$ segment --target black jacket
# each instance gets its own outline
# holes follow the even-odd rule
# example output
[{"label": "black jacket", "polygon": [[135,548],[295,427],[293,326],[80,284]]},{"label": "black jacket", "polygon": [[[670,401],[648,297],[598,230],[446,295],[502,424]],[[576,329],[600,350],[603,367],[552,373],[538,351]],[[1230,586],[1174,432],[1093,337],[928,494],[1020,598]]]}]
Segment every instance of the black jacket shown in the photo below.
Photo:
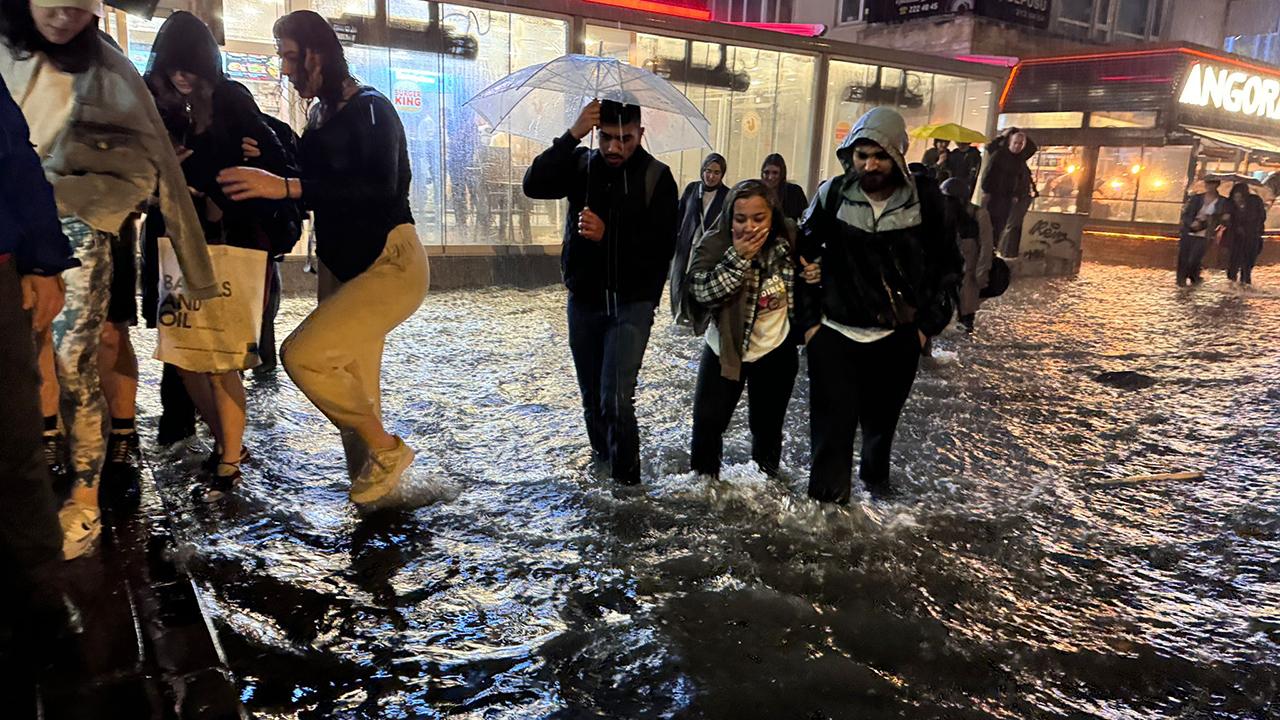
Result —
[{"label": "black jacket", "polygon": [[685,312],[684,303],[687,275],[693,249],[704,232],[716,226],[729,190],[723,183],[715,189],[714,196],[705,213],[702,210],[702,181],[694,181],[686,187],[679,201],[678,215],[680,219],[679,231],[669,278],[669,294],[673,318],[680,322],[688,322],[692,319]]},{"label": "black jacket", "polygon": [[808,206],[809,201],[803,189],[797,184],[784,181],[779,198],[785,216],[789,219],[798,223]]},{"label": "black jacket", "polygon": [[1202,235],[1212,240],[1218,226],[1222,224],[1228,211],[1229,199],[1223,196],[1219,196],[1213,213],[1208,219],[1207,228],[1193,229],[1191,226],[1198,216],[1205,202],[1205,193],[1199,193],[1192,196],[1184,206],[1181,216],[1180,231],[1181,236],[1185,238]]},{"label": "black jacket", "polygon": [[[660,162],[639,147],[621,168],[610,168],[598,151],[579,146],[581,142],[566,132],[532,162],[523,179],[523,192],[532,199],[568,199],[569,204],[561,256],[562,276],[576,302],[605,305],[611,302],[645,301],[657,304],[667,277],[678,230],[678,188],[669,169],[661,165],[656,184],[646,207],[646,177],[649,164]],[[578,214],[588,205],[605,222],[604,239],[597,243],[578,235]]]},{"label": "black jacket", "polygon": [[830,189],[833,184],[844,187],[845,175],[822,184],[813,209],[801,227],[798,255],[810,261],[821,258],[822,280],[818,286],[800,282],[795,285],[797,326],[807,329],[819,325],[824,316],[835,322],[852,327],[880,327],[888,329],[913,324],[930,337],[939,333],[950,321],[955,307],[954,296],[964,266],[955,241],[956,229],[947,222],[944,200],[936,182],[927,176],[915,175],[916,193],[904,201],[891,200],[879,222],[896,212],[909,212],[918,205],[920,224],[896,229],[867,231],[840,220],[836,214],[842,204],[861,205],[863,213],[870,213],[869,205],[859,191],[854,191],[857,201]]}]

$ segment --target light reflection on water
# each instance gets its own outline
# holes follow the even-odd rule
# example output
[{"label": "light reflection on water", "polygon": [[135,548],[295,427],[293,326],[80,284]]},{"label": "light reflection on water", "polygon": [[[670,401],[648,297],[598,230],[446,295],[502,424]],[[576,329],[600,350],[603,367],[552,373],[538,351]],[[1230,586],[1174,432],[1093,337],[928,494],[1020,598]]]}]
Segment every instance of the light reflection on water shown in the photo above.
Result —
[{"label": "light reflection on water", "polygon": [[[185,497],[197,456],[161,455],[157,475],[178,515],[185,560],[209,593],[248,707],[263,718],[793,717],[798,718],[1262,718],[1280,711],[1280,351],[1280,299],[1264,293],[1243,297],[1218,278],[1196,291],[1178,290],[1167,272],[1087,265],[1078,279],[1018,285],[981,317],[977,336],[944,338],[936,361],[918,379],[895,446],[895,480],[905,492],[892,504],[864,499],[847,509],[820,507],[803,497],[808,428],[803,372],[789,413],[782,483],[752,469],[743,411],[727,436],[724,480],[705,484],[684,473],[699,341],[659,319],[644,364],[638,396],[646,483],[639,489],[613,487],[589,468],[559,289],[436,293],[388,343],[384,409],[391,428],[420,450],[413,495],[426,505],[360,517],[348,503],[337,436],[285,377],[249,383],[253,464],[238,498],[215,510],[193,509]],[[1098,478],[1185,469],[1204,470],[1205,481],[1101,489],[1089,484]],[[1128,391],[1093,379],[1120,370],[1154,377],[1150,388]],[[158,367],[144,367],[143,415],[154,424]],[[278,326],[282,338],[311,304],[286,300]],[[1257,270],[1260,287],[1280,287],[1280,271]],[[141,353],[150,353],[148,333],[137,333]]]}]

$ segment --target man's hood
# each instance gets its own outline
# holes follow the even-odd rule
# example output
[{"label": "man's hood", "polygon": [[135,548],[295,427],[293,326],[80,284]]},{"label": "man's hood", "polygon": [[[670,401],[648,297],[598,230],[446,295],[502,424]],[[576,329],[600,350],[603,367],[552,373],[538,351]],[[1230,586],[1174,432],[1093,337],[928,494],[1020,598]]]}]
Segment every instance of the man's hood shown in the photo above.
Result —
[{"label": "man's hood", "polygon": [[853,171],[852,157],[854,145],[861,140],[868,140],[881,146],[890,156],[908,183],[913,186],[912,177],[905,157],[908,147],[908,137],[905,121],[899,112],[889,108],[877,107],[867,112],[858,120],[853,129],[837,149],[836,154],[847,174]]}]

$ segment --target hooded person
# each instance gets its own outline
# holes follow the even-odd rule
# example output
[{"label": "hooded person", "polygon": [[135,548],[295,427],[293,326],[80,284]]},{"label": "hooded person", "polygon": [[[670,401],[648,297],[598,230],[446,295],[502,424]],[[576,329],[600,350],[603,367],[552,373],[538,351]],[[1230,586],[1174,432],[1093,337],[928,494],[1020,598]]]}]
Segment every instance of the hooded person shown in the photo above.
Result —
[{"label": "hooded person", "polygon": [[722,182],[727,170],[727,163],[722,155],[713,152],[707,155],[702,164],[700,180],[688,184],[681,196],[679,203],[680,226],[669,278],[669,294],[673,319],[679,324],[690,324],[692,320],[687,303],[687,292],[686,281],[692,257],[692,250],[703,234],[714,229],[722,216],[725,199],[730,189]]},{"label": "hooded person", "polygon": [[752,434],[752,457],[762,472],[775,476],[780,463],[783,425],[798,367],[793,317],[797,268],[795,252],[795,226],[785,216],[772,190],[760,180],[739,182],[729,193],[717,228],[703,235],[695,247],[689,273],[690,296],[701,312],[695,328],[706,334],[694,398],[691,455],[692,470],[701,475],[718,476],[722,459],[723,437],[744,389],[748,391],[749,426]]},{"label": "hooded person", "polygon": [[[219,46],[205,23],[190,13],[178,10],[167,18],[156,35],[145,79],[181,159],[187,185],[197,192],[197,209],[208,242],[270,253],[272,248],[270,224],[286,203],[260,199],[236,202],[226,196],[216,178],[222,170],[247,164],[283,176],[297,173],[287,161],[283,145],[261,113],[248,89],[226,78]],[[259,362],[257,352],[245,354],[243,366],[226,371],[223,357],[214,365],[180,368],[181,381],[202,418],[208,423],[215,444],[206,465],[208,477],[196,493],[199,500],[209,502],[220,499],[241,481],[241,464],[248,454],[243,445],[245,425],[245,394],[239,373]],[[151,224],[145,245],[150,258],[155,258],[155,240],[164,233],[158,224]],[[246,161],[244,147],[247,139],[256,149],[254,157]],[[156,285],[159,262],[146,262],[157,273],[147,284]],[[162,302],[175,302],[170,296]]]},{"label": "hooded person", "polygon": [[[70,497],[60,511],[65,557],[70,560],[91,551],[101,534],[100,483],[107,460],[107,404],[99,373],[99,349],[111,311],[113,248],[119,245],[123,225],[143,208],[153,194],[158,194],[158,210],[165,218],[189,299],[202,300],[215,296],[219,291],[196,213],[180,167],[149,92],[130,61],[96,28],[102,5],[95,0],[0,0],[0,74],[23,113],[55,196],[60,220],[81,267],[65,271],[66,305],[49,332],[41,334],[43,397],[47,448],[65,457],[71,483]],[[137,445],[122,444],[114,448],[133,455]],[[68,434],[60,444],[59,415]]]},{"label": "hooded person", "polygon": [[796,322],[804,331],[810,381],[811,453],[809,496],[822,501],[848,503],[851,491],[853,444],[858,426],[864,431],[859,476],[873,493],[888,490],[891,448],[900,413],[909,395],[924,345],[950,322],[962,263],[937,183],[926,176],[912,177],[904,157],[909,143],[905,123],[898,111],[876,107],[861,117],[836,152],[846,172],[823,183],[802,220],[797,255],[821,263],[821,283],[796,285]]},{"label": "hooded person", "polygon": [[[568,199],[568,211],[561,257],[563,281],[568,291],[567,309],[570,347],[581,392],[587,433],[596,461],[607,461],[613,478],[624,485],[640,483],[639,431],[635,415],[634,392],[658,302],[670,271],[678,227],[678,188],[669,168],[640,146],[644,133],[641,107],[604,100],[588,103],[572,126],[532,162],[523,179],[523,191],[532,199]],[[594,151],[580,146],[583,139],[596,131],[599,146]]]},{"label": "hooded person", "polygon": [[786,160],[779,153],[774,153],[767,156],[762,164],[761,177],[764,181],[778,196],[779,203],[788,219],[798,222],[808,206],[809,201],[803,189],[798,185],[788,181]]}]

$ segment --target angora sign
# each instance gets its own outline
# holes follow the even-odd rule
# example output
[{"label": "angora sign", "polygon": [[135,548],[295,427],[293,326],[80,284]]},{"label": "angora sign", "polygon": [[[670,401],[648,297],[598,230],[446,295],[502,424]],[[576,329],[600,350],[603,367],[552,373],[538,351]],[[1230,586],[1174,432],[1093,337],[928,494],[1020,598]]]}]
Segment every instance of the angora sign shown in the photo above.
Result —
[{"label": "angora sign", "polygon": [[1196,62],[1191,66],[1180,97],[1180,103],[1201,107],[1210,107],[1241,115],[1280,120],[1280,79],[1262,76],[1234,69],[1221,69],[1204,63]]}]

